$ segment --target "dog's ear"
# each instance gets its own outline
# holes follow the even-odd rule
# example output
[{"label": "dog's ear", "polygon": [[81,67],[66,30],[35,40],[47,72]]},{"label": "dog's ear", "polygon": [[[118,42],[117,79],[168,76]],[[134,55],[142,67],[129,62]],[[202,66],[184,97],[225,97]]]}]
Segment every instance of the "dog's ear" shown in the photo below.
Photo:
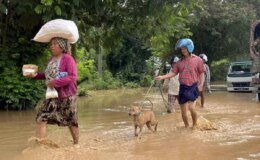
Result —
[{"label": "dog's ear", "polygon": [[137,106],[133,106],[133,109],[136,111],[140,111],[140,108]]}]

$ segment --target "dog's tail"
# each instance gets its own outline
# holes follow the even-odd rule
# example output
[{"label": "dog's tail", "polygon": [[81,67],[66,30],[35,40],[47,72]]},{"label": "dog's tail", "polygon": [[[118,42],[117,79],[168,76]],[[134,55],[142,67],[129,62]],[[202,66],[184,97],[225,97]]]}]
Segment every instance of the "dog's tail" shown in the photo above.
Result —
[{"label": "dog's tail", "polygon": [[147,100],[151,103],[152,107],[151,109],[153,112],[153,102],[148,98],[144,98]]}]

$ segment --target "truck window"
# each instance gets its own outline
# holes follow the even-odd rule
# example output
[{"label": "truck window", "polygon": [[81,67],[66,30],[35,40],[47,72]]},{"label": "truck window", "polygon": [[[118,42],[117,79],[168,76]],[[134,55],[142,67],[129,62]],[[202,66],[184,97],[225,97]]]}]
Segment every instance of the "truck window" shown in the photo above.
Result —
[{"label": "truck window", "polygon": [[248,73],[250,73],[250,67],[252,66],[248,65],[235,65],[233,66],[232,67],[231,72]]}]

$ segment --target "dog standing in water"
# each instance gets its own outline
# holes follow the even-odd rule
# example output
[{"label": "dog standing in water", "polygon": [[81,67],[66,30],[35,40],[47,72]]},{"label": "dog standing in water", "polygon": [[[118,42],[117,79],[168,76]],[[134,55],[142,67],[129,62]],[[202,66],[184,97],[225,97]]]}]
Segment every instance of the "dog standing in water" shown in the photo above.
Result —
[{"label": "dog standing in water", "polygon": [[[137,106],[132,106],[132,107],[129,112],[129,116],[133,116],[133,120],[135,129],[135,136],[139,136],[137,137],[141,138],[142,130],[145,123],[149,130],[151,130],[152,132],[156,132],[157,131],[157,127],[158,123],[155,118],[155,114],[154,114],[153,110],[149,111],[141,111],[139,107]],[[139,133],[137,133],[137,128],[141,129],[140,130]],[[153,130],[151,126],[155,126]]]}]

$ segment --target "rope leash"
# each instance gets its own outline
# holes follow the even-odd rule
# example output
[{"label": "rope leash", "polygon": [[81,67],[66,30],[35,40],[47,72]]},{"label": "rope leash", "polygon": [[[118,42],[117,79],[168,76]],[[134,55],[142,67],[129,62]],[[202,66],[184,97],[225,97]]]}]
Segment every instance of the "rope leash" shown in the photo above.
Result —
[{"label": "rope leash", "polygon": [[[143,103],[146,99],[147,100],[152,104],[152,108],[153,110],[153,105],[152,101],[148,98],[147,97],[147,96],[149,93],[152,87],[156,84],[155,81],[157,80],[153,79],[149,88],[144,96],[145,98],[141,101],[141,105],[140,105],[143,109]],[[161,96],[163,100],[163,102],[165,106],[165,108],[168,108],[168,102],[165,100],[162,89],[162,85],[161,81],[159,81],[159,85],[158,86]],[[155,77],[158,76],[159,72],[160,72],[160,68],[157,68],[157,72],[155,73]]]},{"label": "rope leash", "polygon": [[[165,108],[168,108],[168,102],[165,100],[162,89],[162,85],[161,81],[159,81],[159,85],[158,85],[161,96],[163,100],[163,102],[165,106]],[[158,76],[161,69],[162,68],[158,68],[158,71],[155,76]]]},{"label": "rope leash", "polygon": [[152,104],[152,111],[153,109],[153,105],[152,101],[148,98],[147,97],[147,96],[149,93],[151,89],[154,85],[155,84],[155,80],[152,80],[151,84],[149,88],[144,96],[145,98],[141,101],[140,105],[143,109],[144,106],[143,103],[146,99],[147,100]]},{"label": "rope leash", "polygon": [[151,89],[154,85],[155,84],[155,80],[152,80],[152,82],[148,90],[145,95],[145,98],[147,96]]},{"label": "rope leash", "polygon": [[159,87],[158,85],[160,92],[160,93],[162,97],[165,107],[166,108],[168,108],[168,102],[165,100],[162,89],[162,84],[160,80],[159,85]]},{"label": "rope leash", "polygon": [[[148,98],[147,97],[147,96],[149,93],[151,89],[155,84],[155,80],[153,80],[149,88],[144,96],[145,97],[141,102],[141,106],[143,109],[143,103],[146,99],[147,100],[152,104],[152,108],[153,110],[153,105],[152,101]],[[166,108],[167,108],[168,104],[169,103],[165,100],[162,89],[162,84],[160,80],[158,87],[160,92],[160,94],[163,100],[163,102]]]}]

